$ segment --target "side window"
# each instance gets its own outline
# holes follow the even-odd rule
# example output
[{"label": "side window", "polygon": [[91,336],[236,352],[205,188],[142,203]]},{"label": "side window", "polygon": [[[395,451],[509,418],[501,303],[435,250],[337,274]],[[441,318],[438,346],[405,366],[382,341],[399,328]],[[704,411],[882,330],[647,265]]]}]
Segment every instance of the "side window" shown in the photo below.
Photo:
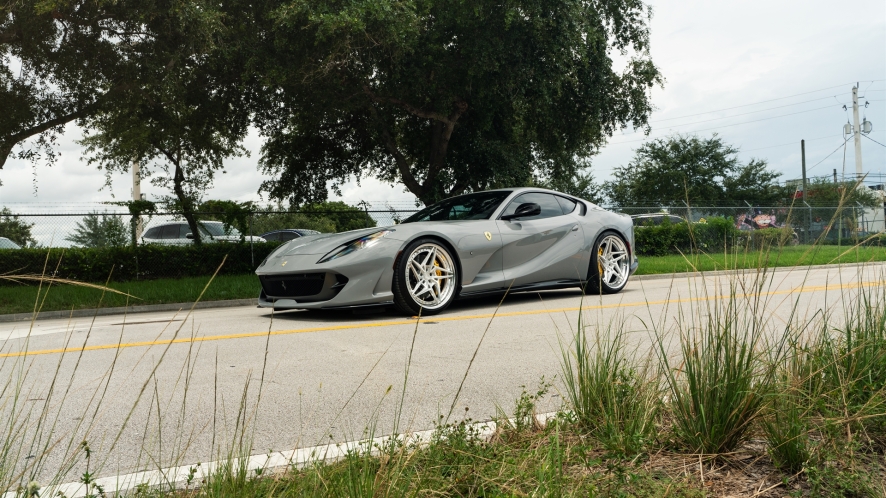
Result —
[{"label": "side window", "polygon": [[289,241],[299,237],[300,236],[296,233],[292,232],[283,232],[279,234],[279,240],[284,241]]},{"label": "side window", "polygon": [[183,223],[179,225],[179,231],[176,238],[185,239],[188,233],[191,233],[191,229],[188,225]]},{"label": "side window", "polygon": [[168,225],[161,227],[160,239],[168,240],[169,239],[177,239],[179,236],[179,227],[176,223],[172,225]]},{"label": "side window", "polygon": [[563,215],[563,211],[556,197],[552,194],[538,193],[527,193],[518,196],[510,203],[502,214],[505,215],[514,213],[519,205],[526,203],[537,203],[541,208],[541,214],[527,219],[535,220],[559,216]]},{"label": "side window", "polygon": [[280,240],[279,235],[279,233],[272,233],[261,236],[267,241],[276,241]]},{"label": "side window", "polygon": [[560,205],[564,214],[568,214],[573,212],[575,210],[577,203],[573,200],[558,196],[556,198]]},{"label": "side window", "polygon": [[143,238],[152,239],[158,239],[160,234],[160,231],[161,227],[155,227],[148,230],[144,233]]}]

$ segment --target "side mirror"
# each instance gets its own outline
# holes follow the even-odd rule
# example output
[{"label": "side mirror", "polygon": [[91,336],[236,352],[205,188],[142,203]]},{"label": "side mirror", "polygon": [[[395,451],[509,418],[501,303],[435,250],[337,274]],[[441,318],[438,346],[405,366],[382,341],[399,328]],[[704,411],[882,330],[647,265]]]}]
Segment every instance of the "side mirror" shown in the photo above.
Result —
[{"label": "side mirror", "polygon": [[186,235],[186,239],[190,239],[193,240],[194,238],[193,234],[191,233],[187,233]]},{"label": "side mirror", "polygon": [[509,220],[518,218],[527,217],[537,216],[541,214],[541,208],[538,204],[534,203],[521,203],[517,208],[513,214],[500,216],[502,220]]}]

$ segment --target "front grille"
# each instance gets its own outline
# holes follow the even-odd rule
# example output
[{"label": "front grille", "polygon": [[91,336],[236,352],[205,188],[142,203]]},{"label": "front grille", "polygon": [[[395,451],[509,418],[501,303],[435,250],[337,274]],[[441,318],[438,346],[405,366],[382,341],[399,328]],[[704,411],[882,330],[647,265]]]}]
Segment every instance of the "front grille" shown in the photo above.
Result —
[{"label": "front grille", "polygon": [[323,289],[326,276],[325,273],[316,273],[314,274],[295,274],[276,276],[272,275],[264,276],[260,276],[260,281],[264,291],[267,296],[277,298],[307,297],[319,294]]}]

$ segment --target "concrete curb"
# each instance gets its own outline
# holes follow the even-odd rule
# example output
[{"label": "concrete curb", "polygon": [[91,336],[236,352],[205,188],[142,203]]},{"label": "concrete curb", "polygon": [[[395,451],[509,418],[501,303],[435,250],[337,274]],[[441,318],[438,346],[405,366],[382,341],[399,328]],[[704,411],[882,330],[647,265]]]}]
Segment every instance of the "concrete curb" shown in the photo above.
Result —
[{"label": "concrete curb", "polygon": [[[195,303],[176,303],[123,307],[88,309],[69,311],[54,311],[40,312],[36,320],[67,318],[74,318],[150,312],[189,310],[192,306],[196,309],[204,309],[246,306],[257,306],[257,298],[246,299],[211,301]],[[689,272],[633,276],[631,280],[648,280],[690,278],[703,276],[710,277],[747,273],[752,275],[758,269],[744,269],[742,270],[727,270],[704,272]],[[867,265],[886,264],[886,262],[872,262],[870,263],[856,263],[802,266],[792,266],[771,268],[767,271],[773,272],[796,271],[804,271],[808,269],[830,269],[856,267]],[[14,314],[0,315],[0,322],[29,321],[33,320],[33,313],[20,313]]]},{"label": "concrete curb", "polygon": [[[188,310],[193,309],[203,309],[248,306],[257,306],[257,298],[244,299],[211,301],[192,303],[175,303],[135,306],[76,310],[70,311],[48,311],[39,313],[35,320],[67,318],[74,318],[126,314],[153,312]],[[34,313],[19,313],[15,314],[0,315],[0,322],[27,321],[34,319]]]}]

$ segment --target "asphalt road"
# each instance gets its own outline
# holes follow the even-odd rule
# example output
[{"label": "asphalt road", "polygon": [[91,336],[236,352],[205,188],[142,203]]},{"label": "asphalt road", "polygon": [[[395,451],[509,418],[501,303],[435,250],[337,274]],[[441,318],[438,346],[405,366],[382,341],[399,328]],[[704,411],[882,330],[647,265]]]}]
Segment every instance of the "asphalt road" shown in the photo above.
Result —
[{"label": "asphalt road", "polygon": [[89,467],[100,476],[206,461],[225,456],[231,451],[253,454],[391,433],[431,428],[452,409],[450,421],[488,419],[501,409],[510,414],[523,388],[534,393],[542,377],[554,385],[540,403],[540,412],[560,408],[561,344],[568,344],[581,319],[594,332],[622,322],[641,352],[649,352],[653,329],[673,335],[683,311],[683,324],[706,320],[711,308],[733,292],[748,310],[756,301],[773,331],[781,330],[790,318],[810,318],[824,308],[839,313],[860,289],[886,285],[886,264],[863,267],[823,268],[773,272],[754,286],[755,276],[685,277],[632,280],[620,295],[582,297],[578,289],[511,295],[499,306],[498,298],[458,302],[442,315],[417,320],[393,313],[355,315],[344,312],[272,312],[251,307],[158,313],[0,324],[0,379],[5,379],[0,397],[1,430],[15,434],[10,458],[21,468],[40,461],[35,475],[44,482],[56,474],[73,481],[85,468],[85,458],[76,445],[86,439],[94,453]]}]

